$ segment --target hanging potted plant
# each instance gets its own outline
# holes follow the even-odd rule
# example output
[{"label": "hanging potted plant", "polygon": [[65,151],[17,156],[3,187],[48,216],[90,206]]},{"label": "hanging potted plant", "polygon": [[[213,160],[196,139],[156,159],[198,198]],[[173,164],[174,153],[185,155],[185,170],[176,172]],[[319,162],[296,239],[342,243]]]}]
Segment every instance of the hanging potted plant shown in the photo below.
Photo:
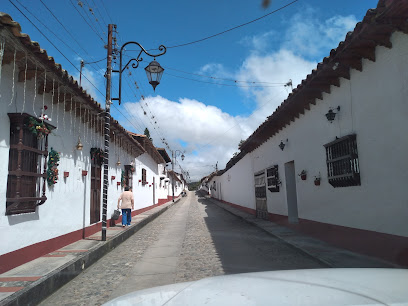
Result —
[{"label": "hanging potted plant", "polygon": [[306,180],[307,176],[307,174],[306,170],[302,170],[300,174],[297,174],[300,176],[301,180]]},{"label": "hanging potted plant", "polygon": [[317,176],[315,176],[314,183],[316,186],[320,186],[321,180],[320,174]]},{"label": "hanging potted plant", "polygon": [[29,117],[28,122],[28,128],[30,132],[37,136],[38,139],[40,139],[49,134],[50,134],[51,131],[44,122],[36,120],[34,117]]}]

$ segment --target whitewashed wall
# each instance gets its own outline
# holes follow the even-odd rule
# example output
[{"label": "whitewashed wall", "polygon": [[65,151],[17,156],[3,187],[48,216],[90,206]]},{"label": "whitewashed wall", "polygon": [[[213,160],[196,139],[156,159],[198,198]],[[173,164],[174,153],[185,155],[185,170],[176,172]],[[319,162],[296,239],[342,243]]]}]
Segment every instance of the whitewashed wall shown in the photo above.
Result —
[{"label": "whitewashed wall", "polygon": [[[144,153],[136,158],[136,170],[134,174],[135,178],[133,185],[133,189],[135,200],[135,209],[139,209],[159,203],[158,202],[157,192],[155,197],[155,201],[153,204],[153,177],[155,177],[155,183],[159,182],[158,165],[148,153]],[[146,169],[146,180],[148,183],[144,185],[138,181],[142,179],[142,168]]]},{"label": "whitewashed wall", "polygon": [[[0,87],[0,157],[2,161],[0,165],[0,198],[2,204],[0,208],[0,225],[1,235],[0,254],[4,254],[24,247],[33,244],[63,235],[81,229],[90,225],[90,147],[103,148],[103,142],[102,135],[94,133],[89,127],[85,127],[79,119],[64,111],[51,103],[51,92],[44,95],[36,95],[34,106],[34,80],[28,81],[26,85],[26,95],[24,103],[24,82],[17,82],[17,73],[14,85],[15,92],[13,101],[10,106],[13,84],[12,80],[13,64],[3,66]],[[48,106],[47,114],[53,119],[50,123],[57,127],[49,137],[49,149],[52,147],[60,153],[59,174],[59,181],[52,187],[46,190],[47,201],[42,205],[38,207],[35,213],[5,216],[9,149],[10,122],[7,113],[12,112],[21,112],[24,106],[24,112],[34,115],[33,107],[38,116],[43,103],[44,96],[44,104]],[[123,189],[115,183],[120,182],[122,166],[129,163],[133,160],[128,154],[111,143],[109,168],[108,213],[108,219],[116,207],[118,198]],[[140,192],[143,196],[142,201],[136,201],[135,209],[152,205],[152,195],[149,202],[147,193]],[[148,164],[148,179],[151,180],[152,173],[157,173],[157,168],[151,160],[146,158],[142,161]],[[74,150],[80,133],[84,147],[82,151]],[[120,167],[116,166],[117,154],[119,154],[122,165]],[[64,180],[63,175],[64,170],[69,172],[69,177]],[[88,175],[82,178],[82,170],[88,170]],[[111,180],[112,175],[116,176],[116,180]]]},{"label": "whitewashed wall", "polygon": [[[355,228],[403,236],[408,236],[408,199],[406,191],[408,180],[408,164],[406,160],[408,154],[407,129],[408,105],[407,101],[408,91],[408,35],[396,32],[392,37],[393,48],[376,47],[376,62],[363,60],[363,72],[351,69],[351,80],[341,79],[340,87],[331,86],[331,94],[323,93],[323,101],[316,100],[317,104],[268,141],[246,156],[231,169],[218,178],[222,185],[222,199],[246,207],[254,208],[253,187],[245,185],[244,180],[249,182],[254,173],[277,164],[282,184],[280,192],[274,193],[267,191],[268,212],[287,216],[288,210],[286,198],[285,173],[284,169],[285,163],[294,161],[296,174],[306,169],[308,176],[304,182],[296,175],[296,183],[299,218]],[[334,188],[328,183],[325,152],[323,145],[341,137],[356,132],[361,178],[361,186]],[[332,124],[324,117],[330,107],[335,108],[342,107]],[[312,179],[320,173],[322,180],[320,186],[315,186]],[[288,141],[283,151],[278,146],[281,141]]]},{"label": "whitewashed wall", "polygon": [[250,154],[245,155],[238,163],[223,174],[224,175],[214,177],[212,181],[216,180],[216,191],[213,195],[221,200],[252,209],[255,209],[255,198],[253,160]]},{"label": "whitewashed wall", "polygon": [[164,177],[163,171],[166,169],[165,164],[160,164],[158,165],[159,173],[156,183],[156,190],[158,197],[158,199],[167,199],[169,194],[168,185],[170,184],[165,184],[165,179],[161,180],[160,181],[160,177]]}]

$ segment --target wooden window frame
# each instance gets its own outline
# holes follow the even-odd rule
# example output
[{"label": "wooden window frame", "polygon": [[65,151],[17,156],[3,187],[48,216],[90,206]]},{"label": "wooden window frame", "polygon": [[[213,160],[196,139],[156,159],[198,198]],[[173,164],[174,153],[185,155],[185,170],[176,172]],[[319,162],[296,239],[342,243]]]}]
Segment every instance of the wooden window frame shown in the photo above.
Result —
[{"label": "wooden window frame", "polygon": [[266,183],[269,191],[272,192],[279,192],[280,190],[281,180],[280,182],[279,175],[279,168],[277,164],[266,169]]},{"label": "wooden window frame", "polygon": [[358,156],[356,134],[351,134],[337,139],[325,145],[326,151],[326,159],[328,178],[329,183],[335,188],[340,187],[358,186],[361,185],[360,174],[359,160]]},{"label": "wooden window frame", "polygon": [[[6,205],[6,215],[11,215],[35,212],[38,205],[42,205],[47,199],[45,194],[47,173],[48,141],[48,135],[44,135],[41,139],[32,140],[37,137],[29,131],[28,124],[29,118],[36,118],[26,113],[8,113],[10,121],[10,144],[8,170]],[[50,131],[56,127],[44,122]],[[35,145],[27,145],[29,141]],[[27,166],[34,170],[28,171]],[[41,184],[41,178],[43,179]]]},{"label": "wooden window frame", "polygon": [[147,184],[147,180],[146,176],[147,178],[146,169],[144,168],[142,168],[141,174],[142,176],[141,181],[142,179],[142,183],[143,185]]},{"label": "wooden window frame", "polygon": [[132,189],[133,189],[133,173],[131,169],[132,169],[132,165],[126,165],[124,166],[125,172],[125,186],[127,186]]}]

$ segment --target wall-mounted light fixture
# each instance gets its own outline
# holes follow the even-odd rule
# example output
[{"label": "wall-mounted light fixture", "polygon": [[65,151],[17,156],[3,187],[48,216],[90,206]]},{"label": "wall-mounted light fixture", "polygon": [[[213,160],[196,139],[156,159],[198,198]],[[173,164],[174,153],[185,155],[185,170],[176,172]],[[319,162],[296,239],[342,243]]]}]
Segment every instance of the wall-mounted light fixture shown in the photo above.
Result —
[{"label": "wall-mounted light fixture", "polygon": [[80,137],[78,137],[78,141],[76,147],[76,149],[80,151],[81,150],[83,149],[83,144],[81,142]]},{"label": "wall-mounted light fixture", "polygon": [[[279,143],[279,147],[283,152],[285,145],[286,145],[282,140],[280,144]],[[286,139],[286,144],[288,142],[288,139]]]},{"label": "wall-mounted light fixture", "polygon": [[[329,122],[332,123],[335,118],[335,117],[337,113],[332,110],[334,109],[330,108],[328,112],[328,113],[325,114],[326,117]],[[340,106],[339,106],[336,108],[338,112],[339,110],[340,112]]]}]

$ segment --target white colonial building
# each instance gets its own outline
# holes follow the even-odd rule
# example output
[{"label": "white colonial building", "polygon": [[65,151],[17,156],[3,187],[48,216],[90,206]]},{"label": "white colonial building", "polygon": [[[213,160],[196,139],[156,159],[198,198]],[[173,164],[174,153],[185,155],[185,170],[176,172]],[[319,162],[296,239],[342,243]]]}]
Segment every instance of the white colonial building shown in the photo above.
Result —
[{"label": "white colonial building", "polygon": [[[103,139],[104,109],[82,89],[73,78],[27,35],[21,33],[20,25],[11,19],[9,15],[0,12],[0,155],[2,162],[0,166],[0,214],[1,241],[0,248],[0,273],[95,233],[101,229],[102,211],[103,152],[104,144]],[[172,184],[162,184],[164,165],[170,161],[166,152],[159,153],[147,137],[129,132],[111,117],[108,199],[107,212],[108,226],[112,224],[110,219],[124,186],[132,187],[135,199],[134,215],[168,201]]]},{"label": "white colonial building", "polygon": [[353,32],[348,33],[344,41],[326,57],[248,139],[242,145],[240,154],[230,160],[225,169],[210,177],[207,183],[213,197],[258,216],[301,231],[342,247],[408,265],[408,199],[407,195],[408,175],[408,143],[407,138],[408,118],[408,1],[385,1],[381,0],[376,9],[368,11],[363,21],[358,23]]}]

